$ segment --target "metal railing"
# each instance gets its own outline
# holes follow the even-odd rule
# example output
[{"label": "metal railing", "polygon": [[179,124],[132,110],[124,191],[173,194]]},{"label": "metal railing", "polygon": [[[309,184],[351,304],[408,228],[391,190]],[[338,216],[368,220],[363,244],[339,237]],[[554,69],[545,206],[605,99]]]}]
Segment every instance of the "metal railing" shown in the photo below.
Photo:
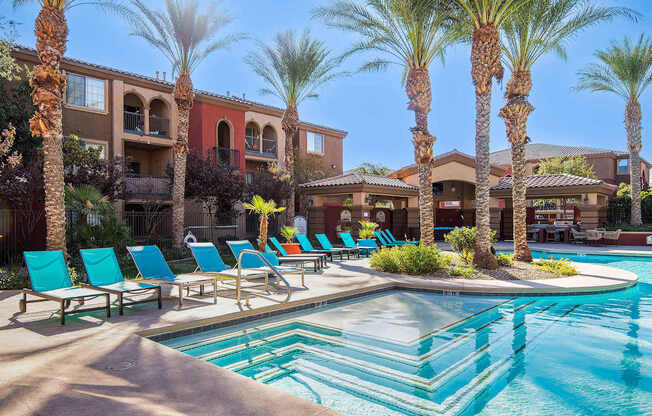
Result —
[{"label": "metal railing", "polygon": [[[280,303],[285,303],[290,300],[292,293],[292,289],[289,283],[282,275],[277,268],[273,265],[259,252],[254,250],[244,249],[239,253],[237,261],[237,271],[238,273],[236,283],[236,295],[237,303],[240,304],[241,298],[241,281],[242,259],[245,254],[253,255],[259,258],[266,266],[270,268],[273,274],[284,283],[287,289],[287,297]],[[263,298],[274,301],[276,300],[256,294],[254,296]],[[246,300],[246,304],[249,305],[249,300],[252,295],[249,295]]]},{"label": "metal railing", "polygon": [[130,132],[138,134],[145,134],[144,127],[145,118],[144,114],[136,113],[132,112],[124,111],[124,130]]},{"label": "metal railing", "polygon": [[219,147],[214,147],[212,150],[212,160],[221,162],[228,165],[235,170],[240,170],[240,151],[235,149]]},{"label": "metal railing", "polygon": [[161,117],[154,115],[150,115],[149,120],[149,131],[148,135],[157,137],[170,138],[169,122],[168,118]]},{"label": "metal railing", "polygon": [[246,136],[245,139],[246,149],[246,153],[252,155],[262,156],[269,157],[276,157],[277,153],[277,143],[276,139],[262,138],[262,149],[261,146],[261,139],[258,137],[250,136]]},{"label": "metal railing", "polygon": [[274,139],[263,138],[262,141],[262,152],[264,156],[275,157],[276,157],[277,153],[277,141]]},{"label": "metal railing", "polygon": [[260,139],[259,137],[251,136],[246,136],[245,138],[246,150],[247,153],[259,153],[260,151]]},{"label": "metal railing", "polygon": [[159,176],[128,173],[126,173],[125,178],[126,194],[131,197],[140,197],[150,199],[166,199],[171,197],[171,192],[170,188],[171,182],[170,178],[165,176]]}]

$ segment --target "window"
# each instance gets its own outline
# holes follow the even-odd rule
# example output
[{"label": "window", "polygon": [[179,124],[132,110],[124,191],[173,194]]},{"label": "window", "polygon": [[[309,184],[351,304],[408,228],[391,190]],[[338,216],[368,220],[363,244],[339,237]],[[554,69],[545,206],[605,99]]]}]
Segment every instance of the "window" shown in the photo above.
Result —
[{"label": "window", "polygon": [[245,176],[245,181],[246,185],[252,185],[254,181],[254,174],[250,172],[247,172]]},{"label": "window", "polygon": [[308,152],[317,153],[323,153],[323,135],[311,132],[307,132],[307,148]]},{"label": "window", "polygon": [[627,159],[619,159],[618,162],[618,166],[617,173],[622,175],[623,174],[629,174],[629,160]]},{"label": "window", "polygon": [[433,183],[433,195],[442,195],[444,192],[444,184],[442,183]]},{"label": "window", "polygon": [[66,103],[72,105],[105,111],[105,81],[73,74],[68,74],[67,78],[66,97]]}]

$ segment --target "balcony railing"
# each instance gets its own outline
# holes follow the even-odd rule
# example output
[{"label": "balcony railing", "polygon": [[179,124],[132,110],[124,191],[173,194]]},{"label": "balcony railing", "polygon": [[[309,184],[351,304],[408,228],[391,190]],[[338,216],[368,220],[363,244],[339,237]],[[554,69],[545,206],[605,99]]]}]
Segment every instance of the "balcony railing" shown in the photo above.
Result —
[{"label": "balcony railing", "polygon": [[125,176],[126,192],[128,196],[132,198],[153,199],[169,199],[171,196],[171,192],[170,188],[171,182],[170,177],[127,173]]},{"label": "balcony railing", "polygon": [[262,150],[259,142],[261,141],[259,137],[246,136],[246,153],[252,155],[269,157],[276,158],[277,154],[277,143],[275,139],[262,138]]},{"label": "balcony railing", "polygon": [[145,118],[143,114],[125,111],[124,112],[124,130],[128,132],[139,134],[144,134],[144,124]]},{"label": "balcony railing", "polygon": [[227,164],[233,169],[238,171],[240,168],[240,151],[235,149],[219,147],[214,147],[212,150],[212,160],[219,161],[222,163]]},{"label": "balcony railing", "polygon": [[166,138],[170,138],[169,123],[169,118],[159,117],[155,115],[150,115],[149,130],[149,135],[152,136]]}]

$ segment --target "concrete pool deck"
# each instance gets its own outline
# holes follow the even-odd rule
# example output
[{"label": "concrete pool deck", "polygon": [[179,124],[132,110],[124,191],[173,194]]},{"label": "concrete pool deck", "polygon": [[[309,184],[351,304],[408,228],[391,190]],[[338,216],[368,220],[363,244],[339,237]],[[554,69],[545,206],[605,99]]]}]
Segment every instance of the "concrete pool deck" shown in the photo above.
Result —
[{"label": "concrete pool deck", "polygon": [[[309,290],[299,287],[299,277],[293,275],[288,278],[295,289],[290,304],[279,304],[271,299],[253,298],[249,309],[235,304],[232,290],[226,289],[219,294],[217,305],[213,304],[211,295],[188,297],[183,309],[176,309],[176,298],[166,299],[160,311],[150,304],[127,308],[124,316],[117,316],[117,309],[108,321],[99,312],[70,316],[65,327],[59,325],[54,302],[30,304],[26,313],[18,313],[19,291],[0,291],[0,414],[21,415],[127,415],[336,415],[333,411],[173,350],[145,338],[141,334],[151,334],[232,320],[247,315],[258,315],[293,306],[326,302],[338,297],[398,287],[453,291],[476,291],[490,294],[499,289],[507,293],[525,293],[529,291],[556,290],[571,291],[601,288],[609,291],[635,284],[636,276],[628,272],[597,265],[579,264],[582,276],[535,282],[491,281],[471,281],[459,279],[432,279],[382,274],[371,271],[367,266],[367,259],[332,264],[322,275],[307,274],[306,281]],[[272,299],[282,299],[285,295],[277,294]]]}]

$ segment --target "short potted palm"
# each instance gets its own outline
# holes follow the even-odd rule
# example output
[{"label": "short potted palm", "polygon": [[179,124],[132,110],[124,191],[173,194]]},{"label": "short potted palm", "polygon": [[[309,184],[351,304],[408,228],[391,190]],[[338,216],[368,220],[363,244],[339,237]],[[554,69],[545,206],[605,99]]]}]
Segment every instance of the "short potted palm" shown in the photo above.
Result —
[{"label": "short potted palm", "polygon": [[378,224],[373,222],[367,221],[359,221],[360,227],[359,232],[358,230],[359,241],[371,241],[377,239],[374,232],[378,228]]},{"label": "short potted palm", "polygon": [[255,195],[250,203],[245,203],[244,207],[252,213],[257,214],[260,218],[258,249],[262,252],[266,251],[268,232],[268,225],[269,217],[274,214],[285,211],[285,207],[277,207],[276,203],[272,200],[266,201],[259,195]]},{"label": "short potted palm", "polygon": [[300,244],[294,243],[294,239],[299,230],[296,227],[284,226],[281,231],[281,236],[285,239],[285,243],[281,244],[285,251],[289,254],[301,254],[302,252],[300,246]]}]

